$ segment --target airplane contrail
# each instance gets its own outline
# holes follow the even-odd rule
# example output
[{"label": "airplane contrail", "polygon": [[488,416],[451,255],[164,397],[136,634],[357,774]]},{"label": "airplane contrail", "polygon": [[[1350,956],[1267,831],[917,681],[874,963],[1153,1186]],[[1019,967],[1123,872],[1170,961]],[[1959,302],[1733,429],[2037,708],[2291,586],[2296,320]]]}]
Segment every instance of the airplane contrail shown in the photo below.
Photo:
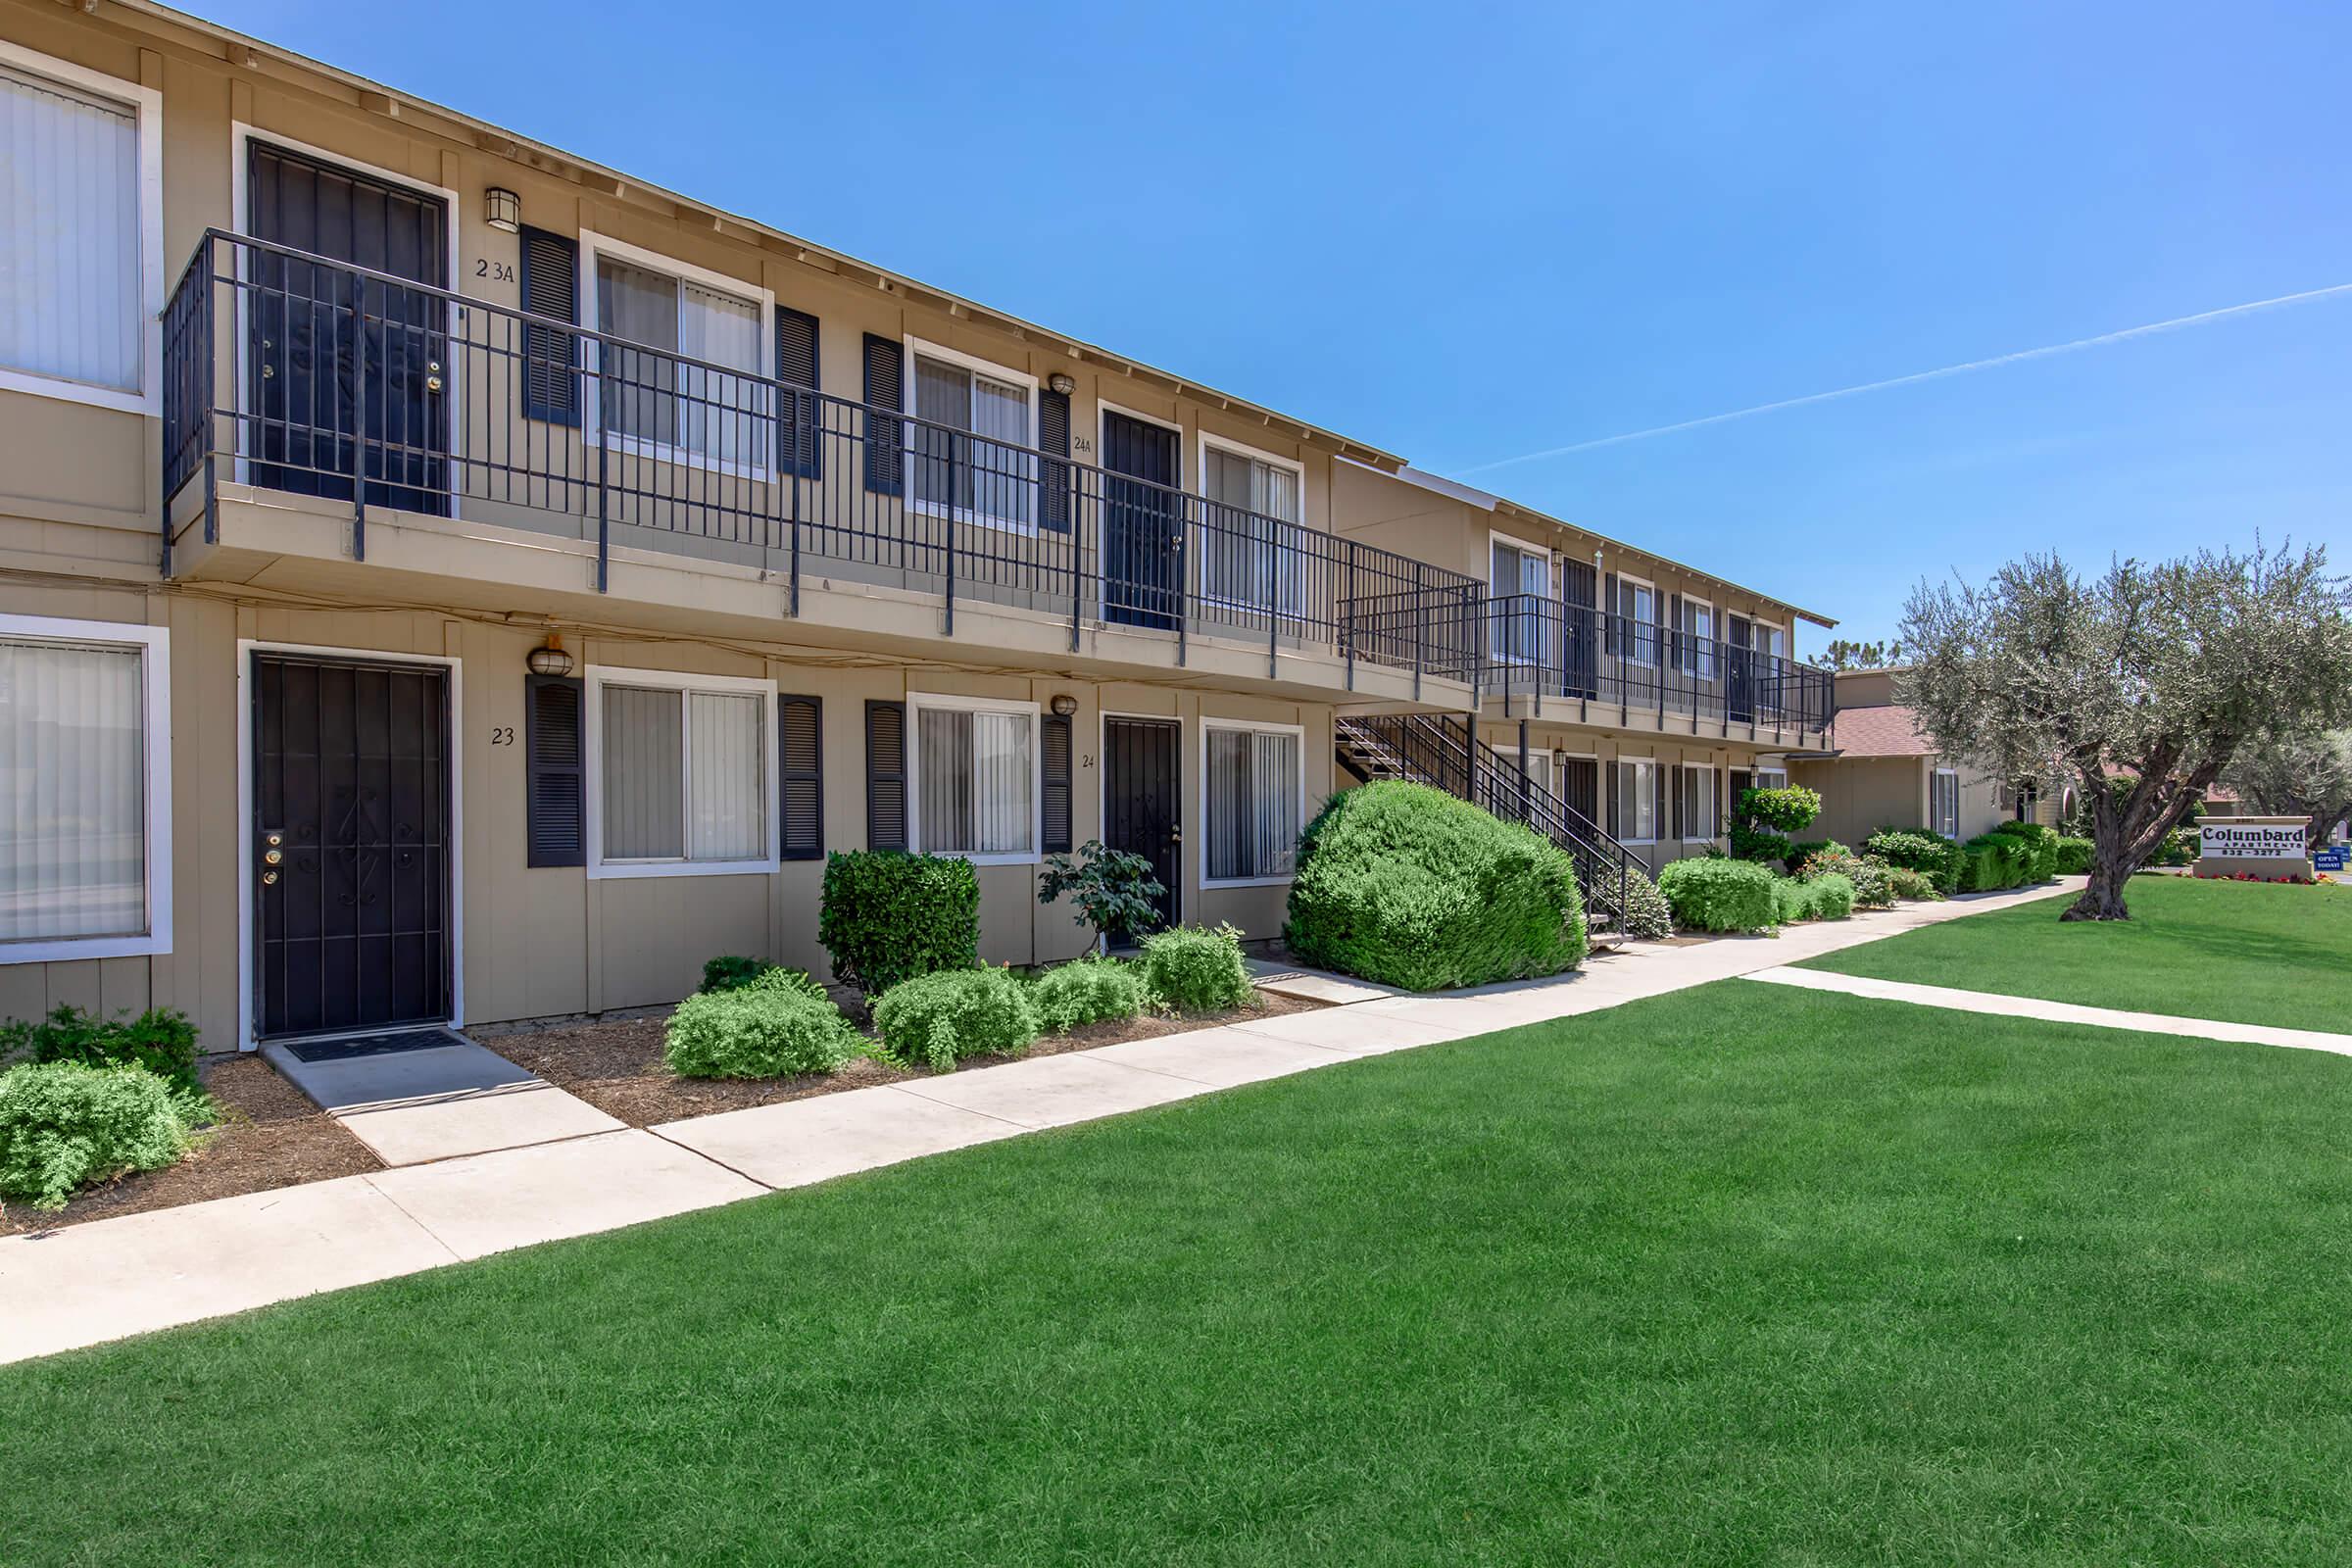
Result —
[{"label": "airplane contrail", "polygon": [[1861,395],[2060,355],[2223,319],[2352,293],[2352,281],[2133,326],[2059,344],[2043,346],[1852,386],[1787,399],[1687,420],[1544,449],[1459,469],[1460,474],[1473,474]]}]

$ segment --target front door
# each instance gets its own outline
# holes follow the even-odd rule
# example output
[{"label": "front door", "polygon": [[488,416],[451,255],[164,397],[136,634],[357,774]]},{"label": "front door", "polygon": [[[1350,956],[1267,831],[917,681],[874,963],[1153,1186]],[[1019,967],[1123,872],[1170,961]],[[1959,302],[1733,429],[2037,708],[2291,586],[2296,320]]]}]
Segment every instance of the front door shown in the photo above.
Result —
[{"label": "front door", "polygon": [[345,499],[351,498],[355,459],[365,464],[368,503],[440,514],[448,511],[448,346],[443,300],[430,291],[447,287],[447,213],[440,199],[257,142],[250,144],[248,230],[255,239],[426,285],[416,289],[264,250],[247,256],[242,293],[247,330],[248,425],[244,443],[255,482],[270,488]]},{"label": "front door", "polygon": [[444,1022],[451,1016],[450,912],[452,890],[447,670],[440,665],[368,663],[292,654],[255,653],[251,669],[253,803],[256,1032],[268,1037]]},{"label": "front door", "polygon": [[1161,926],[1177,923],[1181,827],[1179,780],[1179,725],[1173,720],[1105,717],[1104,722],[1104,843],[1108,848],[1138,855],[1152,862],[1154,874],[1166,890],[1158,907]]},{"label": "front door", "polygon": [[1558,761],[1558,793],[1564,804],[1588,822],[1598,823],[1599,811],[1597,763],[1593,759],[1564,758]]},{"label": "front door", "polygon": [[1102,544],[1104,618],[1112,622],[1173,629],[1183,610],[1181,544],[1183,534],[1178,488],[1181,482],[1179,438],[1176,431],[1114,412],[1104,412],[1102,429],[1102,466],[1105,471]]},{"label": "front door", "polygon": [[1596,569],[1591,562],[1569,561],[1562,563],[1563,636],[1561,650],[1564,697],[1598,697],[1597,673],[1599,649]]},{"label": "front door", "polygon": [[1753,657],[1749,648],[1751,624],[1745,616],[1734,614],[1727,619],[1728,665],[1727,676],[1727,711],[1732,722],[1749,722],[1754,714],[1754,683]]}]

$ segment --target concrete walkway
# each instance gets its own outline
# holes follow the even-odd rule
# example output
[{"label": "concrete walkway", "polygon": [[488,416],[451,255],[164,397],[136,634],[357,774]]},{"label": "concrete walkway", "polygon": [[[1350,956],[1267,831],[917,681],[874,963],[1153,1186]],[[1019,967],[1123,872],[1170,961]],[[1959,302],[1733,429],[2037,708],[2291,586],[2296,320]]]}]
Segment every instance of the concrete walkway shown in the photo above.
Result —
[{"label": "concrete walkway", "polygon": [[427,1032],[444,1044],[307,1062],[289,1045],[274,1043],[262,1050],[279,1072],[345,1126],[388,1165],[399,1166],[624,1130],[625,1124],[484,1048],[444,1030]]},{"label": "concrete walkway", "polygon": [[2164,1035],[2317,1051],[2352,1055],[2352,1035],[2338,1033],[2120,1009],[1821,971],[1777,967],[1745,975],[1750,980],[1871,999],[1890,1001],[1996,1016],[2017,1017]]},{"label": "concrete walkway", "polygon": [[1984,895],[1788,929],[1782,936],[1634,945],[1570,976],[1419,997],[1334,977],[1285,970],[1275,984],[1324,984],[1351,998],[1332,1007],[634,1129],[588,1129],[585,1136],[403,1165],[380,1172],[0,1239],[0,1362],[20,1360],[550,1241],[605,1231],[996,1140],[1159,1105],[1238,1085],[1607,1007],[1766,969],[1940,921],[2080,890],[2080,877],[2055,886]]}]

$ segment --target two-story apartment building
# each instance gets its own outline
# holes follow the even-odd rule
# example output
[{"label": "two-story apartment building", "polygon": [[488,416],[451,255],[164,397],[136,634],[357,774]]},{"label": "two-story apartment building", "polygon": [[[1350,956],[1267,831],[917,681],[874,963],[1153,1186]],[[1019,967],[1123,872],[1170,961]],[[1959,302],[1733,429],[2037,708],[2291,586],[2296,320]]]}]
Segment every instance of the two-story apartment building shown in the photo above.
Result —
[{"label": "two-story apartment building", "polygon": [[589,1012],[674,1000],[716,953],[759,953],[823,969],[814,936],[824,854],[868,845],[969,856],[979,869],[985,957],[1032,963],[1074,955],[1087,933],[1034,894],[1040,858],[1097,838],[1154,859],[1173,918],[1279,930],[1298,828],[1388,734],[1464,755],[1470,787],[1594,840],[1605,817],[1653,861],[1716,833],[1734,774],[1822,740],[1828,696],[1790,662],[1793,608],[1413,469],[1397,455],[159,6],[0,0],[0,119],[10,175],[0,262],[0,1017],[57,1005],[186,1007],[214,1050],[286,1034]]}]

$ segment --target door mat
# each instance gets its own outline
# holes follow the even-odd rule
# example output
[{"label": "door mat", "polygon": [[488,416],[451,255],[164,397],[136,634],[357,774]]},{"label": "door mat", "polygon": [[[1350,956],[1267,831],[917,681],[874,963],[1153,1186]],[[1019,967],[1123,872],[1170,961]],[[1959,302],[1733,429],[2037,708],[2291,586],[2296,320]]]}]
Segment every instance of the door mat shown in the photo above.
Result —
[{"label": "door mat", "polygon": [[305,1065],[411,1051],[437,1049],[466,1044],[447,1029],[423,1028],[322,1040],[278,1042],[282,1048]]}]

